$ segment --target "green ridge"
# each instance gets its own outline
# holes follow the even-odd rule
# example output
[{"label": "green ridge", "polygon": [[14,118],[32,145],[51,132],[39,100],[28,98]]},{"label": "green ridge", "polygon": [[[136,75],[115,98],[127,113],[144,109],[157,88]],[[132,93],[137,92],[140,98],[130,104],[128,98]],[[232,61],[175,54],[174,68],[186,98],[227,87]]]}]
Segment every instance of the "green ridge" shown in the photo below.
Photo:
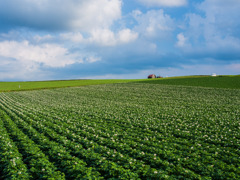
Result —
[{"label": "green ridge", "polygon": [[165,78],[149,80],[141,81],[140,83],[160,84],[173,85],[195,86],[206,87],[221,88],[240,89],[240,75],[236,75],[238,76],[218,76],[214,77],[210,76],[188,76]]},{"label": "green ridge", "polygon": [[0,82],[0,92],[19,91],[45,89],[61,88],[68,87],[74,87],[90,85],[108,84],[121,83],[140,83],[161,84],[174,85],[195,86],[221,88],[240,89],[240,75],[232,76],[219,76],[215,77],[209,76],[181,76],[164,78],[156,79],[113,79],[91,80],[67,80],[45,81],[36,81],[14,82]]},{"label": "green ridge", "polygon": [[140,81],[142,80],[126,79],[107,79],[105,80],[68,80],[48,81],[36,81],[16,82],[0,82],[0,92],[19,91],[27,90],[46,89],[59,88],[70,87],[74,87],[90,85],[107,84],[119,83],[123,83]]}]

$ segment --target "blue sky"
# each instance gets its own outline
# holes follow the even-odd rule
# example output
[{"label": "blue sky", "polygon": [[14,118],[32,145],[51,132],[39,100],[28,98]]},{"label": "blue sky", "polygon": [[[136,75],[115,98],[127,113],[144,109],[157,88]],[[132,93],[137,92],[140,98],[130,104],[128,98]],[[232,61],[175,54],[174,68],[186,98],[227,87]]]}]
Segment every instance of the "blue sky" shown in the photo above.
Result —
[{"label": "blue sky", "polygon": [[198,75],[215,73],[220,74],[240,74],[240,0],[234,0],[155,0],[62,0],[0,0],[0,81],[33,80],[68,79],[91,78],[145,78],[152,73],[163,76]]}]

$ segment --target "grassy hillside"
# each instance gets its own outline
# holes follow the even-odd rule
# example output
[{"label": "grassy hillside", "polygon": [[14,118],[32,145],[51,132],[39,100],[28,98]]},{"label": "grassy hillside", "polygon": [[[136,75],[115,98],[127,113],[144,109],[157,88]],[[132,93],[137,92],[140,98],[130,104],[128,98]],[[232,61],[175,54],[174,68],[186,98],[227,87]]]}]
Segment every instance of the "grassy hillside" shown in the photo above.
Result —
[{"label": "grassy hillside", "polygon": [[155,79],[151,80],[141,81],[141,83],[161,84],[174,85],[194,86],[208,87],[221,88],[240,89],[240,76],[238,75],[236,76],[219,76],[215,77],[209,76],[189,76],[179,77],[169,78]]},{"label": "grassy hillside", "polygon": [[0,82],[0,92],[15,91],[29,90],[40,89],[63,88],[61,87],[73,87],[89,85],[108,84],[118,83],[122,83],[139,81],[141,80],[135,80],[123,79],[125,80],[117,79],[109,79],[107,80],[72,80],[52,81],[42,81],[22,82]]},{"label": "grassy hillside", "polygon": [[42,89],[63,88],[64,87],[75,87],[89,85],[107,84],[122,83],[131,83],[135,82],[140,83],[161,84],[174,85],[195,86],[210,87],[223,88],[240,89],[240,77],[239,75],[237,76],[219,76],[215,77],[207,76],[185,76],[173,77],[158,79],[117,79],[95,80],[70,80],[48,81],[39,81],[17,82],[0,82],[0,92],[17,91],[29,90]]}]

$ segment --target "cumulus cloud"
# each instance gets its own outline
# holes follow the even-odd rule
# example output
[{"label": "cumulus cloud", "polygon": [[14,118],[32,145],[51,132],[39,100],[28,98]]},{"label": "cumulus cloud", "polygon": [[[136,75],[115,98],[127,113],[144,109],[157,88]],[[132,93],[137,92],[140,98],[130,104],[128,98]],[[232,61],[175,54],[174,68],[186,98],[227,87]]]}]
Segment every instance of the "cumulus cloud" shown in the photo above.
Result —
[{"label": "cumulus cloud", "polygon": [[91,33],[91,38],[88,40],[91,42],[96,43],[100,45],[107,46],[112,46],[120,44],[129,43],[137,39],[138,37],[138,33],[131,31],[133,30],[127,29],[123,29],[121,30],[117,33],[116,34],[112,31],[108,29],[98,29],[92,32]]},{"label": "cumulus cloud", "polygon": [[112,25],[113,22],[121,17],[121,8],[122,4],[121,0],[87,0],[89,1],[81,0],[67,0],[69,1],[61,0],[31,0],[33,1],[25,0],[9,0],[7,1],[0,1],[0,26],[8,28],[23,27],[39,29],[48,30],[77,30],[88,31],[94,29],[98,27],[107,28]]},{"label": "cumulus cloud", "polygon": [[133,30],[128,29],[124,29],[118,32],[118,38],[121,43],[126,43],[134,41],[138,38],[138,33],[131,31]]},{"label": "cumulus cloud", "polygon": [[[187,14],[187,27],[184,33],[184,38],[187,39],[190,46],[185,46],[184,49],[192,54],[199,57],[209,57],[227,61],[232,60],[239,60],[240,56],[239,51],[240,53],[240,23],[239,19],[240,15],[240,1],[236,0],[231,0],[227,1],[221,0],[206,0],[198,4],[196,8],[202,13],[195,13]],[[179,36],[177,44],[179,45],[181,39],[184,40],[183,37]],[[182,45],[178,47],[183,47]]]},{"label": "cumulus cloud", "polygon": [[85,37],[79,32],[64,33],[60,35],[61,38],[75,43],[81,43],[86,45],[90,45],[109,46],[117,46],[117,45],[129,43],[135,41],[138,37],[138,33],[131,30],[127,28],[121,30],[117,32],[114,32],[109,29],[101,29],[99,28],[94,30],[89,33],[89,37]]},{"label": "cumulus cloud", "polygon": [[90,42],[99,44],[105,46],[113,46],[115,43],[115,36],[113,32],[111,30],[107,29],[97,29],[91,32],[91,36],[89,40]]},{"label": "cumulus cloud", "polygon": [[29,81],[36,80],[46,80],[50,79],[52,73],[48,71],[46,71],[39,69],[39,67],[36,63],[32,63],[24,64],[23,63],[16,60],[10,59],[6,59],[4,60],[0,55],[1,59],[0,76],[0,80],[14,80],[12,81],[21,80],[31,80]]},{"label": "cumulus cloud", "polygon": [[134,28],[136,32],[138,32],[143,36],[147,37],[148,38],[157,38],[155,37],[161,38],[165,38],[167,34],[173,30],[174,28],[174,21],[169,15],[165,14],[163,10],[162,9],[160,10],[151,10],[145,13],[142,13],[142,12],[138,10],[133,12],[133,15],[136,20],[138,24]]},{"label": "cumulus cloud", "polygon": [[178,41],[177,41],[176,45],[179,47],[181,47],[185,46],[186,40],[186,38],[183,33],[179,33],[177,36]]},{"label": "cumulus cloud", "polygon": [[[221,0],[207,0],[205,1],[199,5],[199,9],[203,11],[205,14],[205,16],[202,21],[198,22],[201,24],[199,26],[203,25],[203,35],[206,41],[211,45],[213,41],[217,41],[216,42],[217,47],[218,45],[222,46],[222,43],[226,42],[226,46],[228,46],[230,41],[234,43],[231,45],[235,46],[237,39],[239,40],[240,38],[240,28],[239,30],[240,24],[239,20],[240,14],[240,1],[236,0],[231,0],[227,1]],[[221,43],[220,42],[220,41],[225,41]],[[239,42],[236,43],[239,45]]]},{"label": "cumulus cloud", "polygon": [[16,41],[2,41],[4,42],[0,42],[0,56],[5,58],[6,59],[13,59],[26,65],[27,67],[31,68],[33,68],[28,65],[34,63],[38,64],[42,64],[49,67],[64,67],[64,66],[78,62],[82,62],[82,60],[78,60],[75,54],[69,54],[68,50],[67,49],[55,44],[45,44],[37,46],[36,45],[32,45],[27,41],[18,42]]},{"label": "cumulus cloud", "polygon": [[179,6],[183,6],[187,4],[187,0],[138,0],[139,2],[143,4],[151,7],[162,6],[175,7]]},{"label": "cumulus cloud", "polygon": [[109,28],[103,28],[99,27],[89,31],[84,35],[80,32],[73,32],[63,33],[59,36],[65,40],[71,41],[75,43],[89,44],[103,46],[115,46],[130,43],[135,41],[140,38],[145,38],[150,40],[157,39],[166,38],[169,33],[173,31],[174,27],[174,21],[169,15],[165,14],[163,10],[151,10],[144,13],[138,10],[132,12],[131,16],[135,19],[136,23],[133,28],[121,28],[114,31]]}]

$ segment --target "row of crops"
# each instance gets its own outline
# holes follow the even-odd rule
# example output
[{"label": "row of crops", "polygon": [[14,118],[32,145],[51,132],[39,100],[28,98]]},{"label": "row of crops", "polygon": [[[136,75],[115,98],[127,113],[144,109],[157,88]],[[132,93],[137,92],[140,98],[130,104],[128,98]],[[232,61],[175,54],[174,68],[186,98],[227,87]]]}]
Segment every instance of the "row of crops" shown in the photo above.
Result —
[{"label": "row of crops", "polygon": [[240,90],[234,89],[222,89],[176,86],[153,84],[129,83],[125,84],[118,84],[98,85],[73,88],[19,92],[0,93],[0,179],[141,179],[240,179]]}]

